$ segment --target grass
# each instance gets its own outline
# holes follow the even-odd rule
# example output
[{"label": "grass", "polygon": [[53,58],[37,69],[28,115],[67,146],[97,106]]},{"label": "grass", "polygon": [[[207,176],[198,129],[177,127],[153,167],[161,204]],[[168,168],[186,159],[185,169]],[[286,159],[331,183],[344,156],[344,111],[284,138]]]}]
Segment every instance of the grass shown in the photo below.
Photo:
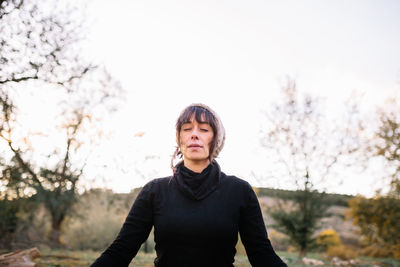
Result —
[{"label": "grass", "polygon": [[[78,251],[60,250],[42,249],[40,258],[36,259],[37,267],[87,267],[102,253],[95,251]],[[356,264],[350,266],[360,267],[400,267],[400,261],[392,259],[388,259],[361,257],[357,259]],[[154,266],[153,262],[155,257],[155,253],[146,254],[139,252],[130,265],[130,267],[147,267]],[[290,267],[310,267],[314,265],[304,265],[296,253],[282,252],[277,253],[285,260]],[[323,254],[315,253],[309,253],[306,258],[317,259],[323,261],[325,266],[329,267],[337,266],[330,262]],[[236,255],[234,263],[235,267],[251,267],[245,255]],[[350,265],[340,265],[339,266],[348,266]]]},{"label": "grass", "polygon": [[52,250],[48,249],[40,249],[41,257],[36,259],[35,262],[37,263],[36,267],[79,267],[88,266],[99,256],[99,252],[89,251],[73,251],[61,249],[56,249]]}]

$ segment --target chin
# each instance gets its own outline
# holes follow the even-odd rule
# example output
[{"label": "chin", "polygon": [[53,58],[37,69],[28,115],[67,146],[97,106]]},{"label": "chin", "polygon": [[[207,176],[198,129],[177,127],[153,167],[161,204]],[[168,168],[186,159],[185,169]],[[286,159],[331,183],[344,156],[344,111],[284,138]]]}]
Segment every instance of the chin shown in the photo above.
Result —
[{"label": "chin", "polygon": [[198,162],[202,161],[206,161],[209,159],[207,158],[188,158],[192,161],[198,161]]},{"label": "chin", "polygon": [[208,161],[208,159],[209,161],[208,156],[207,157],[199,156],[195,157],[197,156],[192,156],[194,157],[188,157],[189,160],[194,161]]}]

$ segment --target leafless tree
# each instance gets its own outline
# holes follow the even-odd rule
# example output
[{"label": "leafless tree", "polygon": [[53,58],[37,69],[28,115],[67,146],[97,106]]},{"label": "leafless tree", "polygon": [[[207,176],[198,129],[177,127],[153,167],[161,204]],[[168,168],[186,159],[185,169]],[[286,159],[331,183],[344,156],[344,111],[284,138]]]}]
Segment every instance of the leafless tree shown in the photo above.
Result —
[{"label": "leafless tree", "polygon": [[[0,101],[2,110],[0,116],[0,137],[6,145],[11,156],[2,167],[2,179],[5,185],[14,185],[15,196],[27,194],[36,195],[50,213],[52,222],[51,242],[59,243],[61,225],[76,199],[78,181],[82,177],[89,154],[99,136],[99,122],[104,115],[118,107],[116,101],[122,93],[121,88],[105,69],[94,63],[83,55],[80,45],[84,40],[82,18],[75,6],[58,8],[57,3],[31,0],[2,0],[0,4]],[[55,131],[31,135],[19,121],[21,113],[26,112],[26,107],[18,106],[18,95],[33,88],[35,93],[43,94],[42,88],[50,86],[58,91],[58,111],[48,110],[58,114],[54,127]],[[54,149],[43,156],[36,152],[41,148],[32,146],[32,139],[37,136],[50,142],[50,136],[56,132],[64,140],[54,145]]]},{"label": "leafless tree", "polygon": [[323,199],[326,186],[332,185],[328,180],[329,175],[333,174],[338,166],[349,166],[354,163],[354,158],[349,156],[359,151],[360,141],[358,137],[362,130],[360,122],[357,118],[357,105],[348,105],[349,111],[346,116],[341,118],[341,124],[336,123],[333,119],[326,116],[321,112],[321,100],[307,95],[303,96],[299,95],[294,81],[289,79],[287,83],[282,89],[282,98],[280,102],[272,104],[265,114],[267,118],[267,125],[262,135],[261,142],[269,154],[267,158],[272,167],[270,175],[281,178],[286,185],[297,191],[294,195],[271,213],[279,228],[290,237],[293,243],[298,246],[301,256],[305,255],[313,242],[313,235],[318,226],[319,219],[324,216],[327,207],[323,205]]}]

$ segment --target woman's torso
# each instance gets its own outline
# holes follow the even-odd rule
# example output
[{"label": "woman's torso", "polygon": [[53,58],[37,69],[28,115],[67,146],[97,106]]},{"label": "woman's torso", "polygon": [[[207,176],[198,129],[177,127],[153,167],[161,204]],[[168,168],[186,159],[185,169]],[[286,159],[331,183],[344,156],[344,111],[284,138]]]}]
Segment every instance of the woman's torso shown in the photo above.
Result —
[{"label": "woman's torso", "polygon": [[222,173],[220,182],[217,188],[205,198],[201,200],[196,200],[189,198],[183,193],[172,177],[157,179],[154,184],[156,192],[153,199],[153,213],[154,231],[157,255],[156,266],[192,266],[233,266],[235,251],[235,246],[237,242],[241,209],[245,206],[247,187],[244,181],[232,176],[227,176]]}]

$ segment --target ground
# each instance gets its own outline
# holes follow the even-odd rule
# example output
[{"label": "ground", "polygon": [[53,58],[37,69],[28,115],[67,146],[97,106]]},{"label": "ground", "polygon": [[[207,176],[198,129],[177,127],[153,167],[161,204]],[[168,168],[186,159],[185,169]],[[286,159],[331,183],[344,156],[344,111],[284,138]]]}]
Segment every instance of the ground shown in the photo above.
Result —
[{"label": "ground", "polygon": [[[41,250],[42,256],[36,260],[37,264],[37,267],[54,267],[58,266],[69,267],[87,267],[91,263],[99,256],[101,252],[91,251],[80,251],[58,250]],[[383,267],[400,267],[400,262],[392,259],[383,259],[359,258],[353,262],[351,266],[360,267],[376,267],[380,266]],[[135,258],[130,265],[131,267],[135,266],[146,267],[154,266],[153,261],[155,257],[155,254],[149,254],[139,253]],[[315,265],[306,265],[300,260],[296,253],[278,252],[279,255],[287,262],[289,267],[298,267],[317,266]],[[323,265],[318,266],[349,266],[349,263],[343,263],[340,265],[336,265],[331,261],[325,258],[323,254],[311,253],[306,257],[309,259],[316,259],[323,262]],[[245,256],[238,255],[235,259],[235,267],[248,267],[252,266],[248,262]]]}]

